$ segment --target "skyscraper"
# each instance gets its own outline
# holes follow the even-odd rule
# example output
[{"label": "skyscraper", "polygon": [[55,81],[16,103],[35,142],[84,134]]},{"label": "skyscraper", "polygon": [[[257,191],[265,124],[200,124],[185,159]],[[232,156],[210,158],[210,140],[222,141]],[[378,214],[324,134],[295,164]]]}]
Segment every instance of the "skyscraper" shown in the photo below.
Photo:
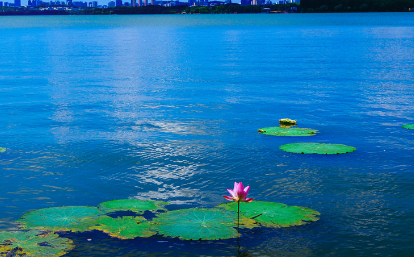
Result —
[{"label": "skyscraper", "polygon": [[148,6],[148,0],[145,0],[145,6]]},{"label": "skyscraper", "polygon": [[14,0],[14,6],[21,6],[21,0]]},{"label": "skyscraper", "polygon": [[116,4],[117,8],[118,6],[122,6],[122,0],[116,0]]},{"label": "skyscraper", "polygon": [[131,0],[131,5],[134,7],[136,7],[136,0]]}]

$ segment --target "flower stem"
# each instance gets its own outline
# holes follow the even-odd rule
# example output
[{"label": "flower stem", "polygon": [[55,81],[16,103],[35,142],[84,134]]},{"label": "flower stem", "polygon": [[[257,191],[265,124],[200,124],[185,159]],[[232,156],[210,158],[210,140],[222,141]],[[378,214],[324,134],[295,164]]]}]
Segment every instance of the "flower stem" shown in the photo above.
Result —
[{"label": "flower stem", "polygon": [[238,221],[237,232],[239,236],[239,213],[240,201],[238,201]]}]

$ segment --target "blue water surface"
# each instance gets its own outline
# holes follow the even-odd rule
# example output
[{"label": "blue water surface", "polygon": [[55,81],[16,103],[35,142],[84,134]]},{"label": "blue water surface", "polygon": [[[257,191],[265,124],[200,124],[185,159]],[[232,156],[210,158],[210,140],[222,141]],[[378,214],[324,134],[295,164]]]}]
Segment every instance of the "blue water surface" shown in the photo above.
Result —
[{"label": "blue water surface", "polygon": [[[0,146],[8,149],[0,155],[0,230],[16,230],[14,221],[27,212],[38,208],[78,205],[95,206],[104,201],[129,198],[169,201],[168,209],[211,207],[226,201],[223,197],[236,180],[251,186],[249,196],[259,200],[309,207],[321,213],[320,220],[303,226],[274,229],[261,228],[245,231],[240,239],[192,242],[158,236],[122,241],[97,231],[80,234],[67,234],[78,246],[66,256],[236,256],[241,252],[246,256],[412,256],[414,249],[414,131],[401,128],[403,124],[414,123],[414,15],[410,13],[362,13],[355,14],[140,15],[122,16],[44,16],[0,17]],[[342,155],[305,155],[282,152],[278,146],[296,142],[338,143],[357,147],[356,152]],[[277,125],[280,118],[297,119],[299,127],[317,129],[320,133],[312,137],[275,137],[258,134],[257,129]]]}]

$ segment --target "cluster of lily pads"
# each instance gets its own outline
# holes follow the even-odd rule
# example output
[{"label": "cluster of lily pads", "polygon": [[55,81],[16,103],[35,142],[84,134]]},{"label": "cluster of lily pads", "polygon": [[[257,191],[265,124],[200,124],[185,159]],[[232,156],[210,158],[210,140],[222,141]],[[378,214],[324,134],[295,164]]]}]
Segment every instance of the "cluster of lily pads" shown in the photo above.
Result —
[{"label": "cluster of lily pads", "polygon": [[[59,236],[58,232],[62,231],[81,232],[96,230],[102,231],[113,237],[121,239],[131,239],[139,237],[150,237],[157,234],[167,237],[179,238],[183,240],[214,240],[234,238],[238,237],[237,224],[237,202],[221,204],[213,208],[197,208],[168,211],[164,207],[168,202],[150,201],[145,201],[133,199],[124,199],[122,200],[114,200],[102,203],[98,207],[82,206],[54,207],[35,210],[25,214],[16,222],[20,224],[21,230],[17,231],[6,231],[0,232],[0,256],[7,256],[12,252],[17,256],[21,255],[51,257],[62,256],[74,248],[74,243],[69,239]],[[256,201],[250,203],[241,203],[240,221],[239,228],[251,229],[261,226],[275,228],[302,225],[312,221],[317,221],[319,213],[311,209],[272,202]],[[125,216],[114,218],[109,215],[121,211],[133,211],[135,216]],[[155,213],[155,217],[150,221],[142,216],[147,211]]]},{"label": "cluster of lily pads", "polygon": [[[354,152],[356,148],[340,144],[311,143],[294,143],[290,144],[286,144],[278,147],[283,151],[295,153],[308,154],[341,154],[345,153]],[[276,136],[312,136],[318,133],[318,131],[313,129],[301,128],[292,127],[297,125],[297,121],[289,119],[280,119],[280,127],[270,127],[262,128],[257,131],[262,134]]]},{"label": "cluster of lily pads", "polygon": [[[278,147],[283,151],[295,153],[308,154],[323,154],[327,155],[336,154],[341,154],[353,152],[357,149],[356,148],[340,144],[311,143],[293,143],[291,144],[286,144]],[[302,128],[292,127],[297,125],[297,121],[285,118],[279,120],[280,124],[280,127],[270,127],[262,128],[257,131],[262,134],[276,136],[312,136],[318,133],[318,131],[313,129]],[[414,129],[414,124],[407,124],[402,126],[403,128],[410,129]]]}]

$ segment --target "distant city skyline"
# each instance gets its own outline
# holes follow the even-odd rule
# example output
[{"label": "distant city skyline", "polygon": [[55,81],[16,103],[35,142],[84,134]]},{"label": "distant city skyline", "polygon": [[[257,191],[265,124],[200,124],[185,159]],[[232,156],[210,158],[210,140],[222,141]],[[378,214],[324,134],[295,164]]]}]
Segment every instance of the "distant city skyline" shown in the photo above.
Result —
[{"label": "distant city skyline", "polygon": [[[72,0],[72,2],[80,2],[84,3],[85,1],[91,8],[91,2],[95,2],[95,5],[101,6],[105,5],[111,7],[123,5],[127,6],[126,2],[131,6],[131,0],[112,0],[114,1],[108,0]],[[281,0],[244,0],[231,0],[231,3],[236,3],[244,5],[249,5],[248,1],[252,1],[251,4],[256,5],[258,4],[258,1],[263,1],[263,4],[270,2],[269,1],[273,4],[275,4]],[[0,6],[4,6],[4,3],[12,4],[16,4],[16,6],[27,6],[29,0],[0,0]],[[144,6],[147,2],[150,6],[151,2],[156,1],[157,0],[136,0],[137,7],[141,1]],[[61,0],[55,1],[41,0],[45,3],[56,2],[64,2]],[[179,2],[184,2],[188,3],[189,1],[194,2],[198,0],[182,0]],[[211,1],[229,2],[230,0],[208,0]],[[299,2],[299,0],[284,0],[287,2]],[[68,0],[64,0],[66,4]],[[199,0],[200,2],[204,2],[203,0]],[[167,0],[160,0],[166,2]],[[38,0],[32,0],[33,2]]]},{"label": "distant city skyline", "polygon": [[[111,2],[111,0],[95,0],[97,1],[99,5],[108,5],[109,2]],[[26,6],[27,6],[28,2],[28,0],[21,0],[21,5]],[[3,2],[14,3],[15,0],[0,0],[1,1]],[[74,0],[72,1],[88,2],[88,3],[93,1],[91,0]],[[240,0],[236,0],[234,1],[232,0],[233,3],[239,3],[240,5]],[[132,2],[129,0],[122,0],[123,4],[125,2]],[[43,2],[50,2],[50,0],[43,0]],[[181,0],[178,1],[183,2],[188,2],[188,0],[187,1]],[[225,2],[225,0],[214,0],[216,1],[220,1]],[[151,0],[147,1],[150,3]],[[115,2],[116,2],[116,0],[112,0]],[[145,0],[143,0],[144,3]],[[64,1],[67,2],[66,0]],[[137,1],[138,3],[138,0]]]}]

